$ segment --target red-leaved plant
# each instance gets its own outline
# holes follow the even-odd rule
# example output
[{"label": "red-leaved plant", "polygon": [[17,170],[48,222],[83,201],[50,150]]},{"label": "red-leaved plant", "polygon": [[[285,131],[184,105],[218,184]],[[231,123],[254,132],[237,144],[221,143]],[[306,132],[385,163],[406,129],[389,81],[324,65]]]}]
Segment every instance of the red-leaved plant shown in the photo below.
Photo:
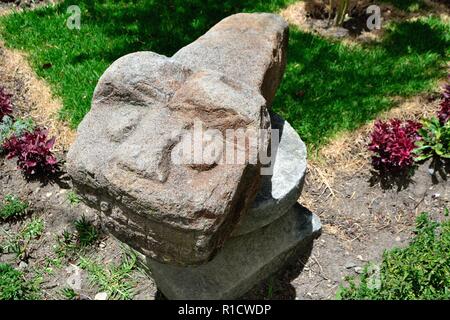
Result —
[{"label": "red-leaved plant", "polygon": [[26,176],[35,176],[41,174],[50,174],[54,173],[58,170],[59,166],[58,162],[51,150],[53,148],[56,138],[48,139],[48,130],[38,128],[31,132],[27,132],[19,137],[14,136],[7,140],[3,145],[3,149],[8,153],[7,158],[9,159],[17,157],[17,164]]},{"label": "red-leaved plant", "polygon": [[445,84],[442,100],[440,104],[441,108],[438,113],[438,117],[441,124],[445,124],[449,119],[450,121],[450,84],[447,84],[446,86]]},{"label": "red-leaved plant", "polygon": [[415,142],[420,139],[417,131],[421,128],[421,124],[414,121],[409,121],[403,122],[398,119],[392,119],[386,122],[380,121],[376,121],[371,137],[371,141],[368,149],[376,154],[372,158],[372,163],[375,169],[385,173],[394,174],[403,173],[411,168],[414,163],[414,155],[412,152],[416,147]]},{"label": "red-leaved plant", "polygon": [[3,117],[12,113],[12,106],[11,99],[12,95],[6,93],[4,89],[0,87],[0,121],[2,121]]}]

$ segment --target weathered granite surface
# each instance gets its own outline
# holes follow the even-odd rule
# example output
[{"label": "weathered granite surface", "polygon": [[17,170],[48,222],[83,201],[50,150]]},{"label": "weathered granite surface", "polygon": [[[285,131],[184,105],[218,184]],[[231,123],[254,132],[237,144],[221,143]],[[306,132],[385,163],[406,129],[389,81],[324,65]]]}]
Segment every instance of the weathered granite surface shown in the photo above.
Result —
[{"label": "weathered granite surface", "polygon": [[[239,224],[233,232],[232,236],[237,236],[251,232],[268,224],[275,220],[287,212],[296,203],[299,198],[303,188],[306,173],[307,163],[307,151],[305,145],[295,130],[289,123],[274,113],[271,113],[272,132],[277,129],[279,133],[279,143],[275,154],[275,158],[272,175],[266,175],[262,177],[261,187],[250,210],[242,216]],[[272,143],[275,135],[272,135]]]},{"label": "weathered granite surface", "polygon": [[288,24],[281,16],[267,13],[252,14],[240,13],[228,17],[224,19],[196,41],[178,51],[173,58],[194,69],[201,70],[206,68],[217,71],[230,77],[248,84],[253,87],[258,88],[270,106],[283,76],[285,70],[289,32]]},{"label": "weathered granite surface", "polygon": [[[170,58],[149,52],[138,52],[121,58],[112,64],[101,78],[95,90],[91,110],[78,128],[78,135],[68,154],[66,166],[78,192],[89,205],[99,210],[104,224],[116,237],[147,256],[161,262],[180,265],[198,265],[209,261],[222,246],[234,229],[240,218],[252,204],[260,185],[259,163],[229,164],[176,164],[171,161],[172,153],[179,149],[187,131],[191,130],[195,120],[200,120],[206,129],[226,130],[240,128],[254,130],[271,127],[266,103],[272,100],[284,70],[288,26],[280,17],[269,14],[239,14],[223,20],[202,37]],[[257,149],[267,149],[267,144],[260,144]]]}]

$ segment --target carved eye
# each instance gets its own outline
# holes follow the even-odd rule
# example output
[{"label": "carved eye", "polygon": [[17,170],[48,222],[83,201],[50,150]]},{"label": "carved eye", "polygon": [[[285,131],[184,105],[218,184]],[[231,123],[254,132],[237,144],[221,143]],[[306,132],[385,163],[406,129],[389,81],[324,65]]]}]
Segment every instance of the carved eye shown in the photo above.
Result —
[{"label": "carved eye", "polygon": [[125,108],[121,107],[120,111],[111,112],[111,116],[107,129],[107,134],[112,142],[120,142],[124,140],[132,134],[135,130],[141,119],[143,115],[143,110],[139,110],[135,107]]}]

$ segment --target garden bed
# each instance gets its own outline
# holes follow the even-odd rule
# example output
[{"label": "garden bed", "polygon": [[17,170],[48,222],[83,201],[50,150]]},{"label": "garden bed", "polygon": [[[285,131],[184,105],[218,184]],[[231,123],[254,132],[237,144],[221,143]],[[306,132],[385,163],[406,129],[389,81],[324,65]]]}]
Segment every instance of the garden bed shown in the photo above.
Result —
[{"label": "garden bed", "polygon": [[[413,235],[416,217],[423,211],[429,212],[435,221],[443,218],[443,209],[450,206],[449,171],[431,177],[427,163],[419,165],[411,181],[400,188],[383,186],[375,179],[370,162],[371,155],[367,149],[375,117],[417,120],[434,114],[439,107],[440,89],[436,82],[445,72],[445,58],[448,47],[447,25],[435,17],[427,18],[421,22],[406,22],[401,19],[411,18],[410,14],[399,10],[397,28],[390,31],[391,37],[381,41],[373,51],[368,47],[353,47],[296,29],[291,33],[290,58],[284,82],[274,107],[291,122],[310,145],[310,155],[308,173],[300,203],[320,216],[324,226],[322,235],[315,244],[310,256],[298,260],[296,264],[253,289],[245,298],[270,299],[333,299],[345,277],[360,274],[368,261],[380,261],[384,250],[407,245]],[[39,287],[40,297],[46,299],[76,298],[93,300],[99,292],[107,292],[109,297],[143,299],[161,298],[154,285],[132,261],[122,259],[130,254],[116,240],[102,231],[95,213],[77,200],[63,166],[59,178],[45,181],[29,181],[17,170],[15,161],[0,157],[0,202],[12,194],[30,205],[22,218],[0,223],[0,244],[7,242],[11,235],[19,235],[25,226],[37,219],[42,219],[44,230],[27,244],[27,255],[19,257],[14,253],[0,253],[0,263],[5,262],[23,271],[27,280],[43,277]],[[73,140],[74,132],[67,123],[77,124],[87,109],[90,91],[106,65],[124,52],[113,47],[114,54],[100,61],[85,58],[52,61],[50,68],[44,67],[49,56],[63,54],[49,42],[44,53],[33,51],[34,45],[42,40],[36,29],[28,30],[33,35],[26,39],[6,31],[7,45],[26,50],[33,67],[50,85],[37,76],[22,53],[0,44],[0,86],[11,92],[16,117],[32,117],[37,124],[50,128],[50,135],[56,136],[55,154],[63,164],[67,150]],[[84,215],[100,234],[91,244],[60,257],[57,249],[65,230],[76,235],[75,225]],[[89,67],[89,75],[78,83],[59,83],[61,70],[72,70],[71,78]],[[425,31],[433,30],[433,43],[415,43],[413,26]],[[81,273],[81,287],[74,296],[67,290],[75,269]],[[401,35],[405,37],[402,45],[411,45],[411,52],[395,50]],[[8,21],[10,29],[24,23],[20,15]],[[120,282],[125,282],[125,294],[117,293],[124,289],[107,275],[119,275]],[[42,26],[43,34],[54,32],[53,26]],[[170,53],[173,44],[163,43],[161,49]],[[83,259],[96,260],[103,271]],[[32,13],[26,13],[30,19],[39,19]],[[362,78],[361,83],[345,86]],[[77,90],[79,84],[84,87],[83,93]],[[367,68],[378,65],[376,72]],[[93,24],[89,30],[98,31]],[[77,68],[66,68],[73,63]],[[63,96],[58,99],[52,92]],[[65,112],[59,113],[64,104]],[[53,8],[48,14],[56,14]],[[391,68],[397,68],[394,75]]]},{"label": "garden bed", "polygon": [[[333,299],[344,277],[360,273],[367,261],[379,261],[385,249],[406,245],[413,235],[415,218],[422,211],[430,212],[434,220],[443,218],[442,209],[450,206],[449,181],[450,175],[432,177],[428,169],[429,163],[420,165],[409,184],[399,191],[395,188],[384,189],[372,178],[370,162],[370,153],[366,150],[372,125],[368,125],[354,132],[345,134],[324,148],[316,160],[311,159],[305,187],[300,202],[319,215],[324,225],[322,237],[316,242],[309,259],[301,260],[278,276],[270,279],[243,298],[300,299]],[[30,214],[35,218],[41,218],[45,223],[45,233],[30,246],[30,256],[24,261],[27,265],[25,272],[30,277],[34,276],[37,269],[43,275],[42,290],[43,297],[49,299],[65,298],[62,292],[71,276],[71,264],[76,264],[78,260],[64,260],[55,256],[56,239],[67,229],[73,230],[74,222],[84,215],[98,227],[98,223],[95,213],[81,203],[70,203],[70,180],[63,176],[46,184],[27,181],[17,169],[14,161],[3,159],[0,166],[1,198],[15,190],[14,194],[30,203]],[[440,96],[436,93],[418,97],[385,114],[384,118],[397,117],[417,120],[424,115],[435,113]],[[118,263],[125,252],[116,240],[103,233],[100,239],[82,256],[90,256],[107,266]],[[144,280],[143,273],[136,270],[131,273],[134,279],[140,279],[136,288],[136,298],[154,298],[157,291],[151,279]],[[83,272],[83,289],[76,291],[82,299],[93,299],[100,289],[88,281],[88,273]],[[17,233],[31,219],[27,217],[16,221],[1,224],[1,228],[11,234]],[[0,260],[18,266],[24,264],[13,254],[2,254]],[[65,156],[64,152],[57,152],[58,158],[63,161]],[[5,242],[4,234],[0,241]]]},{"label": "garden bed", "polygon": [[[111,299],[113,294],[118,299],[154,299],[156,288],[152,280],[145,275],[136,262],[132,264],[130,270],[121,273],[114,269],[123,266],[123,260],[128,256],[127,249],[123,248],[118,241],[103,233],[99,225],[96,214],[77,199],[76,195],[71,192],[70,185],[64,177],[60,179],[47,181],[27,181],[17,169],[14,161],[0,158],[0,201],[4,200],[7,195],[13,194],[17,199],[21,199],[29,205],[25,215],[17,219],[0,222],[0,263],[7,263],[17,268],[23,272],[27,281],[35,281],[39,283],[37,292],[39,299],[67,299],[67,290],[73,286],[81,286],[75,290],[75,299],[94,299],[98,293],[106,292]],[[84,217],[99,233],[98,238],[86,248],[77,247],[69,253],[60,252],[68,249],[60,244],[64,232],[74,233],[76,222]],[[19,238],[19,249],[14,249],[10,252],[1,252],[16,237],[20,238],[21,230],[34,221],[41,221],[43,225],[42,232],[28,243]],[[99,265],[104,273],[103,277],[79,267],[81,257],[89,262],[88,268]],[[128,286],[132,287],[132,291],[121,292]],[[57,154],[60,159],[64,158],[64,154]],[[18,257],[21,248],[23,255]]]}]

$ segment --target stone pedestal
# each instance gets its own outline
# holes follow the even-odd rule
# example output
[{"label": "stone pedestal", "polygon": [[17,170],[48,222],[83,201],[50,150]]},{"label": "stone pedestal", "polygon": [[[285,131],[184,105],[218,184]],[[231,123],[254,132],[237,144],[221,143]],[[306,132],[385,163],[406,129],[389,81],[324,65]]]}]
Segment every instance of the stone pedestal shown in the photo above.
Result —
[{"label": "stone pedestal", "polygon": [[236,299],[248,292],[252,287],[284,267],[291,257],[297,255],[302,251],[306,251],[311,242],[320,234],[321,226],[319,219],[297,203],[283,216],[269,225],[251,233],[232,238],[227,241],[224,247],[213,260],[206,264],[196,267],[179,267],[160,263],[151,259],[147,259],[147,263],[150,268],[157,286],[167,298],[179,300],[203,300]]},{"label": "stone pedestal", "polygon": [[303,186],[306,169],[306,149],[304,144],[293,128],[277,115],[271,114],[272,128],[280,130],[280,142],[276,153],[273,176],[264,176],[262,186],[250,211],[243,217],[231,237],[215,257],[209,262],[200,266],[183,267],[161,263],[150,258],[145,259],[147,264],[158,287],[167,298],[172,299],[235,299],[245,294],[255,285],[277,272],[285,266],[291,258],[307,250],[312,241],[320,235],[321,225],[319,218],[297,203]]}]

